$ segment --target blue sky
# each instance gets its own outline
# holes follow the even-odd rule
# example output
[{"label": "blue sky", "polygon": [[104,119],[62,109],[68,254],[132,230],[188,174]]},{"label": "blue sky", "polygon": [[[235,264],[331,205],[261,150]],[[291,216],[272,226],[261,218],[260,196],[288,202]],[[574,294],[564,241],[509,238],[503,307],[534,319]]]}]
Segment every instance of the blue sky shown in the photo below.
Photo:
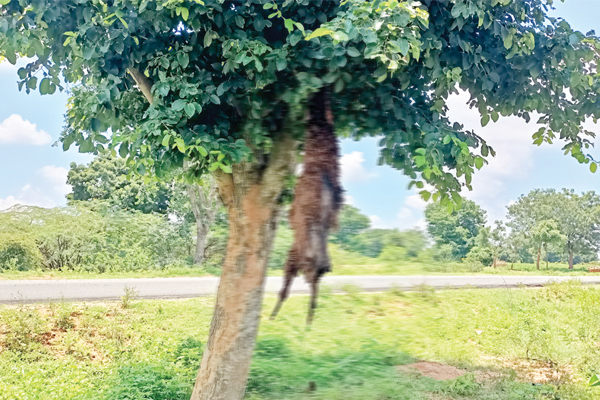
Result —
[{"label": "blue sky", "polygon": [[[87,162],[92,158],[73,149],[64,153],[61,147],[52,147],[62,129],[67,95],[58,93],[51,96],[41,96],[35,92],[29,95],[18,91],[16,83],[16,68],[4,62],[0,67],[0,210],[19,203],[49,207],[65,204],[65,194],[70,190],[66,183],[66,174],[71,162]],[[514,118],[502,118],[496,123],[481,129],[478,115],[464,105],[466,99],[458,96],[450,101],[451,117],[484,136],[496,149],[499,155],[476,175],[473,181],[474,192],[464,192],[465,197],[475,200],[488,211],[490,222],[503,217],[506,204],[535,188],[572,188],[578,191],[599,190],[600,175],[590,173],[587,165],[579,165],[574,159],[562,155],[559,145],[536,147],[531,144],[531,134],[537,130],[535,126]],[[376,166],[378,150],[375,138],[358,142],[342,141],[343,184],[346,190],[347,200],[371,217],[374,226],[407,229],[416,225],[423,226],[423,209],[425,205],[415,192],[406,190],[408,179],[399,172],[387,167]],[[573,27],[584,32],[594,29],[600,34],[600,0],[567,0],[564,4],[558,1],[553,15],[564,17]]]}]

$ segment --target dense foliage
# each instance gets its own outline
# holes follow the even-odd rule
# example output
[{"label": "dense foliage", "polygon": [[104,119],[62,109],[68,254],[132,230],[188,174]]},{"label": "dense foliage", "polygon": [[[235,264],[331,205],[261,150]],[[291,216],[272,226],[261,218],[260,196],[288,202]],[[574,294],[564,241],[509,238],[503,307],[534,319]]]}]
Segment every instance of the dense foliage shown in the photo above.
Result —
[{"label": "dense foliage", "polygon": [[[230,166],[253,154],[268,152],[284,121],[292,131],[302,119],[306,97],[321,87],[329,84],[336,94],[333,105],[338,133],[358,139],[366,135],[382,135],[380,162],[405,171],[421,189],[426,180],[443,202],[461,202],[456,192],[463,186],[470,187],[471,175],[493,151],[476,135],[447,119],[446,99],[459,88],[471,94],[470,105],[480,110],[482,126],[503,116],[516,115],[528,120],[538,112],[542,126],[534,136],[535,143],[565,140],[565,151],[587,164],[592,158],[584,152],[593,133],[581,129],[586,117],[600,117],[597,99],[600,82],[594,77],[598,46],[596,36],[575,31],[563,20],[546,17],[551,0],[456,0],[412,2],[396,0],[367,2],[330,0],[164,1],[130,0],[104,2],[100,0],[50,2],[43,0],[4,0],[0,13],[0,55],[15,63],[17,56],[29,56],[34,60],[19,71],[20,87],[48,94],[71,83],[78,84],[71,97],[66,129],[62,140],[65,148],[76,142],[83,152],[97,152],[107,148],[125,158],[140,173],[163,177],[175,166],[182,166],[185,158],[194,162],[188,172],[197,175],[218,169],[229,172]],[[423,188],[425,199],[432,194]]]},{"label": "dense foliage", "polygon": [[146,182],[138,176],[131,176],[124,160],[105,155],[97,157],[87,165],[72,163],[68,173],[67,184],[71,185],[73,191],[66,197],[71,201],[83,201],[100,200],[124,210],[136,210],[146,213],[152,212],[167,213],[177,197],[181,197],[178,192],[185,192],[185,188],[180,185],[170,184],[159,182]]},{"label": "dense foliage", "polygon": [[451,257],[459,260],[465,257],[476,243],[475,240],[487,222],[486,211],[474,202],[469,200],[462,201],[461,209],[453,211],[449,216],[447,209],[439,203],[432,203],[428,205],[425,211],[428,233],[434,239],[440,253],[440,258],[443,259],[448,249],[450,250]]},{"label": "dense foliage", "polygon": [[94,211],[80,204],[72,207],[49,209],[16,206],[6,211],[0,213],[0,224],[2,231],[0,238],[0,269],[26,270],[39,268],[49,270],[84,270],[97,272],[141,270],[164,267],[175,264],[185,264],[193,246],[193,241],[188,229],[158,214],[147,214],[110,209],[101,211]]},{"label": "dense foliage", "polygon": [[539,248],[554,245],[557,252],[566,254],[571,267],[576,255],[580,259],[596,259],[600,246],[600,197],[593,191],[583,193],[580,195],[571,190],[558,191],[551,189],[544,190],[533,190],[528,194],[520,197],[516,203],[508,207],[508,225],[516,235],[520,234],[530,242],[530,246]]}]

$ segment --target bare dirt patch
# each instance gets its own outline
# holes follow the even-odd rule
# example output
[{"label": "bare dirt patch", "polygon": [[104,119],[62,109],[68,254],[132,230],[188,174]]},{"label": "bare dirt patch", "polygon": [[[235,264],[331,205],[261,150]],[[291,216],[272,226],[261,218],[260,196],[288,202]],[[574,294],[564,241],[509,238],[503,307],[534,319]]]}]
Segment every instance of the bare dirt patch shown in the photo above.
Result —
[{"label": "bare dirt patch", "polygon": [[467,372],[456,367],[439,363],[426,361],[419,361],[419,362],[410,364],[400,365],[396,368],[401,372],[409,374],[412,373],[418,373],[424,376],[438,380],[452,380],[464,375]]}]

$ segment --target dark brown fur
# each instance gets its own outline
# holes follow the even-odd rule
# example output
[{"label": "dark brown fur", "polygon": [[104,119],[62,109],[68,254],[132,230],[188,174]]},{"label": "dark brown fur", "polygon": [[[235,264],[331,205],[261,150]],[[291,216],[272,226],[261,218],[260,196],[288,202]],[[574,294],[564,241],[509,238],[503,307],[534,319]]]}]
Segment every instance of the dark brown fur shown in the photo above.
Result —
[{"label": "dark brown fur", "polygon": [[327,249],[327,241],[330,230],[337,229],[338,213],[342,203],[342,189],[340,184],[339,149],[333,126],[333,119],[326,89],[322,89],[310,99],[305,145],[304,168],[295,188],[295,195],[290,212],[290,223],[295,233],[295,240],[289,254],[285,270],[284,284],[279,295],[279,300],[271,316],[272,318],[276,316],[282,304],[289,295],[291,283],[299,272],[303,273],[307,282],[311,285],[311,300],[307,322],[310,324],[316,307],[316,298],[318,294],[318,284],[322,275],[331,270],[330,260]]}]

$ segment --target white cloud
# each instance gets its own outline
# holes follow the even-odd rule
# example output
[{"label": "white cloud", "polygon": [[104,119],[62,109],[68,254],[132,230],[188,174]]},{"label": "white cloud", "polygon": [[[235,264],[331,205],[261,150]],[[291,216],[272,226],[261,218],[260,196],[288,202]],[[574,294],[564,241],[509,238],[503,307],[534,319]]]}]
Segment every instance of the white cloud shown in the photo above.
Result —
[{"label": "white cloud", "polygon": [[344,192],[343,196],[343,200],[344,204],[353,205],[355,204],[355,200],[353,196],[348,195],[347,192]]},{"label": "white cloud", "polygon": [[63,196],[72,191],[71,185],[67,185],[67,179],[68,171],[66,168],[49,165],[41,168],[39,171],[42,175],[52,187],[53,191],[57,194]]},{"label": "white cloud", "polygon": [[35,206],[48,208],[55,207],[57,204],[48,196],[44,192],[38,188],[33,187],[29,184],[26,184],[17,196],[9,196],[5,198],[0,198],[0,210],[7,209],[17,204]]},{"label": "white cloud", "polygon": [[[466,104],[469,97],[465,92],[450,97],[448,103],[451,118],[465,125],[466,129],[473,130],[486,140],[488,144],[497,152],[496,157],[488,157],[489,164],[474,174],[472,182],[473,191],[463,190],[463,196],[476,202],[488,211],[488,222],[503,218],[505,214],[505,206],[510,200],[508,188],[516,180],[528,177],[534,168],[533,157],[532,135],[537,129],[534,123],[528,123],[517,117],[503,117],[496,123],[491,122],[485,127],[481,127],[479,114],[477,110],[469,108]],[[533,121],[537,120],[537,116],[532,116]]]},{"label": "white cloud", "polygon": [[15,144],[38,145],[44,145],[50,143],[52,140],[51,136],[43,130],[38,130],[36,125],[23,119],[20,115],[14,114],[0,123],[0,143]]},{"label": "white cloud", "polygon": [[376,229],[385,227],[384,226],[383,221],[379,216],[375,215],[370,215],[369,218],[371,222],[371,227]]},{"label": "white cloud", "polygon": [[405,200],[405,205],[409,208],[413,209],[414,210],[424,210],[427,204],[422,198],[419,194],[415,194],[408,196]]},{"label": "white cloud", "polygon": [[377,175],[375,173],[367,171],[364,166],[365,159],[362,152],[355,151],[351,153],[343,155],[340,160],[342,173],[342,180],[346,182],[365,182]]}]

